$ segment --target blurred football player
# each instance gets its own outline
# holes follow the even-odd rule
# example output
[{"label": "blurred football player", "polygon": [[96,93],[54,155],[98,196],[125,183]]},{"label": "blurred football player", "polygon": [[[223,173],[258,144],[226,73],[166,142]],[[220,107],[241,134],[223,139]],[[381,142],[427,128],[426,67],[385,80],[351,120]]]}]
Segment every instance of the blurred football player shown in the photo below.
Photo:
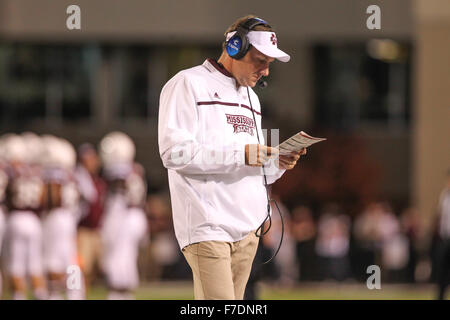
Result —
[{"label": "blurred football player", "polygon": [[133,299],[132,292],[137,288],[139,281],[137,262],[140,245],[144,244],[147,239],[148,229],[146,216],[143,209],[146,196],[145,172],[141,166],[134,162],[135,148],[133,141],[126,135],[120,132],[112,132],[104,137],[100,144],[100,154],[104,167],[105,177],[108,182],[108,194],[105,209],[104,221],[102,229],[102,236],[104,251],[103,268],[105,272],[109,289],[108,299]]},{"label": "blurred football player", "polygon": [[43,164],[43,175],[46,188],[46,196],[44,200],[44,205],[46,214],[43,220],[44,242],[44,263],[47,273],[49,289],[49,299],[56,300],[63,299],[63,293],[66,292],[68,299],[82,299],[84,296],[83,287],[77,288],[67,288],[66,283],[66,273],[69,266],[77,265],[76,232],[79,193],[73,177],[76,161],[76,152],[72,145],[66,140],[47,135],[43,137],[46,149]]},{"label": "blurred football player", "polygon": [[47,295],[45,279],[43,274],[42,255],[42,230],[39,216],[44,194],[44,184],[41,178],[41,172],[37,161],[41,158],[42,145],[39,138],[33,134],[29,133],[22,136],[13,134],[6,137],[3,146],[8,164],[7,169],[9,180],[6,192],[6,202],[8,209],[5,238],[7,270],[11,280],[13,291],[13,299],[26,299],[27,285],[27,275],[31,280],[34,298],[39,299],[46,299]]},{"label": "blurred football player", "polygon": [[[0,258],[2,253],[2,244],[5,228],[5,214],[6,210],[5,203],[6,188],[8,184],[8,176],[6,170],[6,160],[4,157],[5,153],[3,147],[3,142],[4,142],[2,138],[0,138]],[[3,290],[2,282],[3,278],[2,273],[0,268],[0,299],[2,296],[2,288]],[[0,265],[1,267],[1,262]]]},{"label": "blurred football player", "polygon": [[104,205],[107,188],[107,184],[100,175],[101,162],[94,146],[85,142],[78,149],[78,158],[79,162],[77,166],[74,174],[80,196],[79,207],[81,218],[78,224],[77,237],[78,235],[78,250],[81,266],[85,280],[85,286],[87,291],[93,278],[101,263],[102,248],[100,230],[104,209]]}]

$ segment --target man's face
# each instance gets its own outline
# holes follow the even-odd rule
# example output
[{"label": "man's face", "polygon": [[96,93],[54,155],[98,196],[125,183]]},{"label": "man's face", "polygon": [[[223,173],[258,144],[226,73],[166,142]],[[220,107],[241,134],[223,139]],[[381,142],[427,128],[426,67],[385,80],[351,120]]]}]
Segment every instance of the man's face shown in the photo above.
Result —
[{"label": "man's face", "polygon": [[81,158],[81,161],[85,168],[92,174],[96,174],[99,172],[100,166],[100,161],[96,151],[92,150],[90,150],[83,154]]},{"label": "man's face", "polygon": [[269,76],[269,64],[275,60],[274,58],[271,58],[263,54],[253,47],[252,46],[247,53],[242,59],[233,61],[232,73],[235,78],[240,86],[247,86],[254,87],[258,81],[262,76]]}]

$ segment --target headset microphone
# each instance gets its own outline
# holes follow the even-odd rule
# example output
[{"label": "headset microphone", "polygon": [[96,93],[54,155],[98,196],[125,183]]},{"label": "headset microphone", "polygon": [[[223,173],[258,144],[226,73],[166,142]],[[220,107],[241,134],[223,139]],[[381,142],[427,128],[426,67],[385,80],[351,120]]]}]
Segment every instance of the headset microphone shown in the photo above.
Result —
[{"label": "headset microphone", "polygon": [[261,88],[266,88],[268,85],[267,81],[264,81],[262,78],[258,80],[257,85]]}]

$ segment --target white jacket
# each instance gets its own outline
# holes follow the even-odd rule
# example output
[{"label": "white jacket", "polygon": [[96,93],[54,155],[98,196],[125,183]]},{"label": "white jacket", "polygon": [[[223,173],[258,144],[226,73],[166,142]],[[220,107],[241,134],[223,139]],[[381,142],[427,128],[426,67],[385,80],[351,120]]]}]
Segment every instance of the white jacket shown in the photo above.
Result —
[{"label": "white jacket", "polygon": [[[234,242],[240,240],[260,226],[267,214],[267,197],[263,181],[262,168],[245,166],[245,145],[258,143],[253,117],[247,95],[247,87],[236,88],[236,81],[222,70],[214,60],[208,59],[201,65],[180,72],[167,82],[163,88],[160,97],[158,133],[159,151],[163,164],[168,170],[168,175],[175,232],[180,248],[193,243],[210,240]],[[261,144],[265,144],[261,124],[260,104],[257,95],[249,88]],[[286,171],[275,168],[272,163],[271,170],[266,169],[268,185],[274,182]]]}]

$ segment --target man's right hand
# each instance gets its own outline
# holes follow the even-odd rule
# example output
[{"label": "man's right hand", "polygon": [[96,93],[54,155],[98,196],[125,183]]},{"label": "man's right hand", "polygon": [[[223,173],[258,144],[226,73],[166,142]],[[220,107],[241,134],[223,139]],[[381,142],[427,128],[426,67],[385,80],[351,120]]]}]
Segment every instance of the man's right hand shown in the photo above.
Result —
[{"label": "man's right hand", "polygon": [[246,144],[245,147],[245,164],[251,166],[261,166],[267,163],[271,159],[277,157],[280,151],[276,148],[258,144]]}]

